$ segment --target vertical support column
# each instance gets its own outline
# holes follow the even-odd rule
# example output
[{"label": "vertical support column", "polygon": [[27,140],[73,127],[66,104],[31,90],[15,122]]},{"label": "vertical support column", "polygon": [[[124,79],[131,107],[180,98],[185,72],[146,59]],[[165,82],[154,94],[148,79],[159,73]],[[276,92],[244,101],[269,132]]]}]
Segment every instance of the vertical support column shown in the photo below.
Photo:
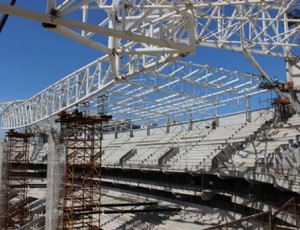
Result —
[{"label": "vertical support column", "polygon": [[169,122],[167,122],[166,127],[166,132],[167,134],[170,133],[170,126]]},{"label": "vertical support column", "polygon": [[273,220],[271,211],[268,215],[269,224],[268,229],[271,230],[273,229],[273,224],[272,222]]},{"label": "vertical support column", "polygon": [[298,59],[288,59],[286,63],[287,79],[288,81],[292,81],[294,85],[294,89],[289,90],[289,92],[291,100],[292,105],[294,110],[298,113],[300,112],[300,60]]},{"label": "vertical support column", "polygon": [[246,96],[246,122],[251,122],[251,109],[250,100],[250,96],[248,96],[250,95]]},{"label": "vertical support column", "polygon": [[28,179],[27,175],[28,171],[29,157],[29,142],[32,135],[26,132],[24,133],[20,133],[13,131],[7,133],[8,140],[7,163],[7,176],[6,181],[7,195],[6,218],[6,229],[16,228],[21,227],[28,222],[29,215],[27,207],[27,201]]},{"label": "vertical support column", "polygon": [[134,136],[133,133],[133,129],[132,122],[130,119],[130,125],[129,123],[130,129],[130,133],[129,134],[130,138]]},{"label": "vertical support column", "polygon": [[[116,50],[119,48],[120,39],[110,36],[108,38],[108,48],[112,50],[112,54],[110,54],[111,64],[111,70],[114,76],[116,77],[120,74],[119,73],[121,62],[120,58]],[[120,7],[116,3],[114,10],[109,15],[110,18],[109,25],[108,25],[110,29],[120,29],[121,25],[121,21],[119,20],[120,12]]]},{"label": "vertical support column", "polygon": [[192,117],[192,113],[190,113],[189,121],[188,125],[188,129],[189,131],[193,130],[193,124]]},{"label": "vertical support column", "polygon": [[60,205],[63,201],[65,170],[66,170],[65,163],[66,165],[65,158],[65,150],[64,143],[60,139],[59,135],[54,133],[50,133],[48,141],[49,145],[48,155],[47,162],[47,198],[46,203],[45,226],[46,230],[58,229],[62,229],[62,221],[61,221],[63,213],[60,209]]},{"label": "vertical support column", "polygon": [[115,124],[114,137],[116,139],[118,139],[117,124]]},{"label": "vertical support column", "polygon": [[218,111],[218,107],[219,106],[215,105],[214,117],[214,121],[215,127],[219,127],[219,122]]},{"label": "vertical support column", "polygon": [[150,120],[148,118],[147,125],[147,129],[146,127],[147,131],[147,136],[150,136]]},{"label": "vertical support column", "polygon": [[57,5],[56,0],[47,0],[47,10],[46,8],[47,13],[51,13],[49,12],[53,9],[56,9],[56,3]]}]

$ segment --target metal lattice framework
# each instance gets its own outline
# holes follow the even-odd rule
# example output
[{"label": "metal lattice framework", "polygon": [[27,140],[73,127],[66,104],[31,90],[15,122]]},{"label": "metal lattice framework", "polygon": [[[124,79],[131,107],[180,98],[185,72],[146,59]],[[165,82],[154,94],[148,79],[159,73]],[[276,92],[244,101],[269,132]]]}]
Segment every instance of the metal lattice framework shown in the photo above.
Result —
[{"label": "metal lattice framework", "polygon": [[[231,80],[227,77],[225,86],[221,79],[217,80],[219,75],[215,71],[216,77],[204,78],[198,77],[204,67],[199,67],[200,71],[190,72],[185,69],[181,71],[178,67],[178,62],[173,62],[183,56],[195,54],[197,46],[202,46],[226,49],[244,53],[264,78],[270,78],[254,59],[253,55],[260,54],[283,57],[293,57],[299,50],[299,38],[300,18],[290,13],[298,0],[245,0],[184,1],[176,0],[172,1],[130,0],[115,1],[71,0],[60,1],[56,0],[48,0],[46,14],[10,6],[6,4],[0,4],[0,12],[32,19],[42,22],[43,26],[76,41],[80,42],[107,54],[92,63],[61,80],[25,102],[20,106],[3,115],[3,128],[13,128],[26,126],[48,118],[79,103],[91,100],[96,95],[107,93],[121,98],[126,106],[123,110],[115,99],[109,100],[116,106],[115,111],[124,112],[130,107],[133,114],[146,118],[145,113],[169,116],[187,112],[183,108],[190,105],[193,111],[204,111],[211,107],[213,103],[218,106],[246,96],[253,94],[255,83],[246,85],[247,80],[239,75],[242,86],[238,86],[234,83],[230,84]],[[180,83],[181,86],[200,87],[196,92],[202,91],[209,92],[204,94],[192,93],[189,87],[185,88],[187,92],[176,90]],[[154,100],[149,100],[151,92],[159,91]],[[168,73],[162,71],[166,68],[172,70]],[[185,71],[186,75],[176,75]],[[127,94],[133,97],[126,99]],[[150,79],[156,79],[154,84]],[[142,108],[139,113],[135,111]],[[183,66],[189,66],[186,62]]]},{"label": "metal lattice framework", "polygon": [[[299,1],[295,0],[243,0],[239,1],[233,0],[195,0],[185,1],[177,0],[171,1],[161,0],[157,1],[149,0],[119,0],[115,1],[79,0],[48,0],[48,15],[19,9],[4,4],[0,4],[0,11],[45,22],[54,25],[53,30],[71,38],[94,45],[98,44],[98,49],[105,53],[112,54],[116,51],[120,56],[129,53],[144,54],[156,52],[188,53],[193,52],[196,44],[239,51],[246,49],[254,53],[286,56],[293,47],[298,47],[299,40],[299,18],[289,17],[289,11]],[[99,34],[109,36],[109,46],[103,45],[103,38],[99,40]],[[134,41],[131,45],[126,47],[129,41]],[[68,34],[66,28],[70,29]]]},{"label": "metal lattice framework", "polygon": [[263,92],[256,87],[261,79],[260,77],[227,70],[177,61],[170,64],[165,64],[158,67],[150,69],[137,76],[122,80],[116,81],[109,70],[110,65],[108,59],[100,59],[81,69],[73,73],[25,102],[21,106],[3,116],[3,127],[20,127],[34,123],[50,117],[68,108],[71,108],[80,102],[90,99],[91,104],[96,109],[97,100],[95,97],[100,93],[107,95],[109,101],[108,110],[116,120],[128,119],[130,112],[133,122],[143,124],[149,118],[159,120],[167,118],[171,118],[192,113],[205,114],[210,112],[214,108],[226,105],[238,106],[244,100],[246,95],[251,95]]},{"label": "metal lattice framework", "polygon": [[9,112],[9,111],[14,109],[14,108],[19,106],[23,101],[24,103],[24,100],[17,100],[15,101],[5,102],[1,102],[0,105],[0,111],[1,113],[5,112]]}]

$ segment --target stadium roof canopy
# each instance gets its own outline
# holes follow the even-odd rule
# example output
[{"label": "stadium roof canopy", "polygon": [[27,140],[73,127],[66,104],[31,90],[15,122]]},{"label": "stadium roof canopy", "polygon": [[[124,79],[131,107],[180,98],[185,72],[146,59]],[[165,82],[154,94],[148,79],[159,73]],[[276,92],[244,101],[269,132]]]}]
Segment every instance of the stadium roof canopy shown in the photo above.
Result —
[{"label": "stadium roof canopy", "polygon": [[[194,119],[213,115],[218,108],[223,107],[229,108],[244,105],[247,97],[262,92],[257,87],[261,79],[271,79],[253,56],[259,54],[292,59],[295,58],[295,52],[299,51],[300,19],[293,9],[298,5],[298,0],[252,0],[246,1],[226,0],[162,1],[153,0],[113,1],[47,0],[47,13],[40,12],[0,3],[0,13],[19,16],[41,22],[44,27],[75,41],[82,43],[99,51],[105,55],[67,76],[19,105],[8,107],[2,117],[2,127],[7,129],[25,127],[50,118],[62,111],[89,104],[90,112],[97,112],[99,97],[104,96],[108,99],[108,112],[117,120],[130,119],[134,124],[164,123],[168,120],[182,120],[191,114]],[[223,49],[243,53],[262,77],[230,71],[221,68],[217,69],[188,62],[181,61],[182,57],[195,54],[198,46]]]}]

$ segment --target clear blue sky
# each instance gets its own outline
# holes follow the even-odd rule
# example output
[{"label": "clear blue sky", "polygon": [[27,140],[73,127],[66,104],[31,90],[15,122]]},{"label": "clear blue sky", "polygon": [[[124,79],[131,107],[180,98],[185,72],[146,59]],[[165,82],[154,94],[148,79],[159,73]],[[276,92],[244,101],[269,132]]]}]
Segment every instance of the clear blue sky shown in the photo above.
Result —
[{"label": "clear blue sky", "polygon": [[[0,101],[8,101],[18,99],[25,99],[30,97],[77,69],[103,55],[97,51],[68,39],[57,34],[42,27],[40,23],[22,18],[10,16],[0,36],[0,74],[1,78],[0,93]],[[16,6],[24,6],[31,9],[33,5],[41,12],[45,12],[46,1],[26,0],[17,1]],[[10,2],[8,1],[0,1],[1,2]]]},{"label": "clear blue sky", "polygon": [[[39,22],[11,16],[8,20],[0,36],[0,74],[1,78],[0,91],[0,102],[29,98],[68,74],[103,55],[97,51],[68,39],[43,28]],[[246,60],[241,54],[215,49],[199,48],[196,55],[185,59],[201,64],[208,64],[214,67],[223,67],[227,69],[236,70],[244,72],[258,73]],[[281,79],[285,79],[285,71],[284,60],[280,58],[275,58],[264,56],[258,57],[260,63],[271,76]],[[19,0],[15,5],[31,9],[36,9],[41,12],[45,12],[46,1],[28,0]],[[5,3],[10,2],[7,0],[0,0],[1,3]]]}]

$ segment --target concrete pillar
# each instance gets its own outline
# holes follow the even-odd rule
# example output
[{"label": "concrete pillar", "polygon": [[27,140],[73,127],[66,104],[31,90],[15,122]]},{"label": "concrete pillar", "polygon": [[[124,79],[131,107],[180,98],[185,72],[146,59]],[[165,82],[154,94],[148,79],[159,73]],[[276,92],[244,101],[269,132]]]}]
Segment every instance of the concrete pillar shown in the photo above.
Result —
[{"label": "concrete pillar", "polygon": [[219,127],[219,123],[218,110],[218,106],[215,106],[214,120],[216,128],[217,127]]},{"label": "concrete pillar", "polygon": [[6,184],[6,167],[7,157],[7,153],[5,149],[5,143],[2,143],[1,141],[0,146],[0,208],[0,228],[1,230],[5,230],[6,222],[6,202],[7,197]]},{"label": "concrete pillar", "polygon": [[117,125],[115,124],[114,138],[117,139],[118,139]]},{"label": "concrete pillar", "polygon": [[300,60],[298,59],[289,59],[291,60],[287,60],[286,64],[287,76],[287,80],[289,81],[293,81],[294,85],[294,90],[290,90],[289,92],[293,108],[297,113],[300,113]]},{"label": "concrete pillar", "polygon": [[129,135],[130,137],[134,137],[133,133],[133,129],[131,119],[130,121],[130,131]]},{"label": "concrete pillar", "polygon": [[149,118],[147,121],[147,136],[150,136],[150,128],[151,126]]},{"label": "concrete pillar", "polygon": [[250,100],[250,96],[246,96],[246,108],[247,106],[246,111],[246,120],[247,122],[251,122],[251,109]]},{"label": "concrete pillar", "polygon": [[188,129],[189,131],[193,130],[192,116],[192,113],[190,113],[190,115],[188,125]]},{"label": "concrete pillar", "polygon": [[169,121],[166,126],[166,132],[167,134],[170,133],[170,126]]},{"label": "concrete pillar", "polygon": [[65,148],[64,144],[59,142],[59,138],[55,138],[54,133],[50,133],[48,142],[49,144],[48,156],[47,171],[47,190],[45,222],[45,230],[61,229],[63,228],[62,223],[62,207],[64,195],[64,180],[66,168],[65,153]]}]

